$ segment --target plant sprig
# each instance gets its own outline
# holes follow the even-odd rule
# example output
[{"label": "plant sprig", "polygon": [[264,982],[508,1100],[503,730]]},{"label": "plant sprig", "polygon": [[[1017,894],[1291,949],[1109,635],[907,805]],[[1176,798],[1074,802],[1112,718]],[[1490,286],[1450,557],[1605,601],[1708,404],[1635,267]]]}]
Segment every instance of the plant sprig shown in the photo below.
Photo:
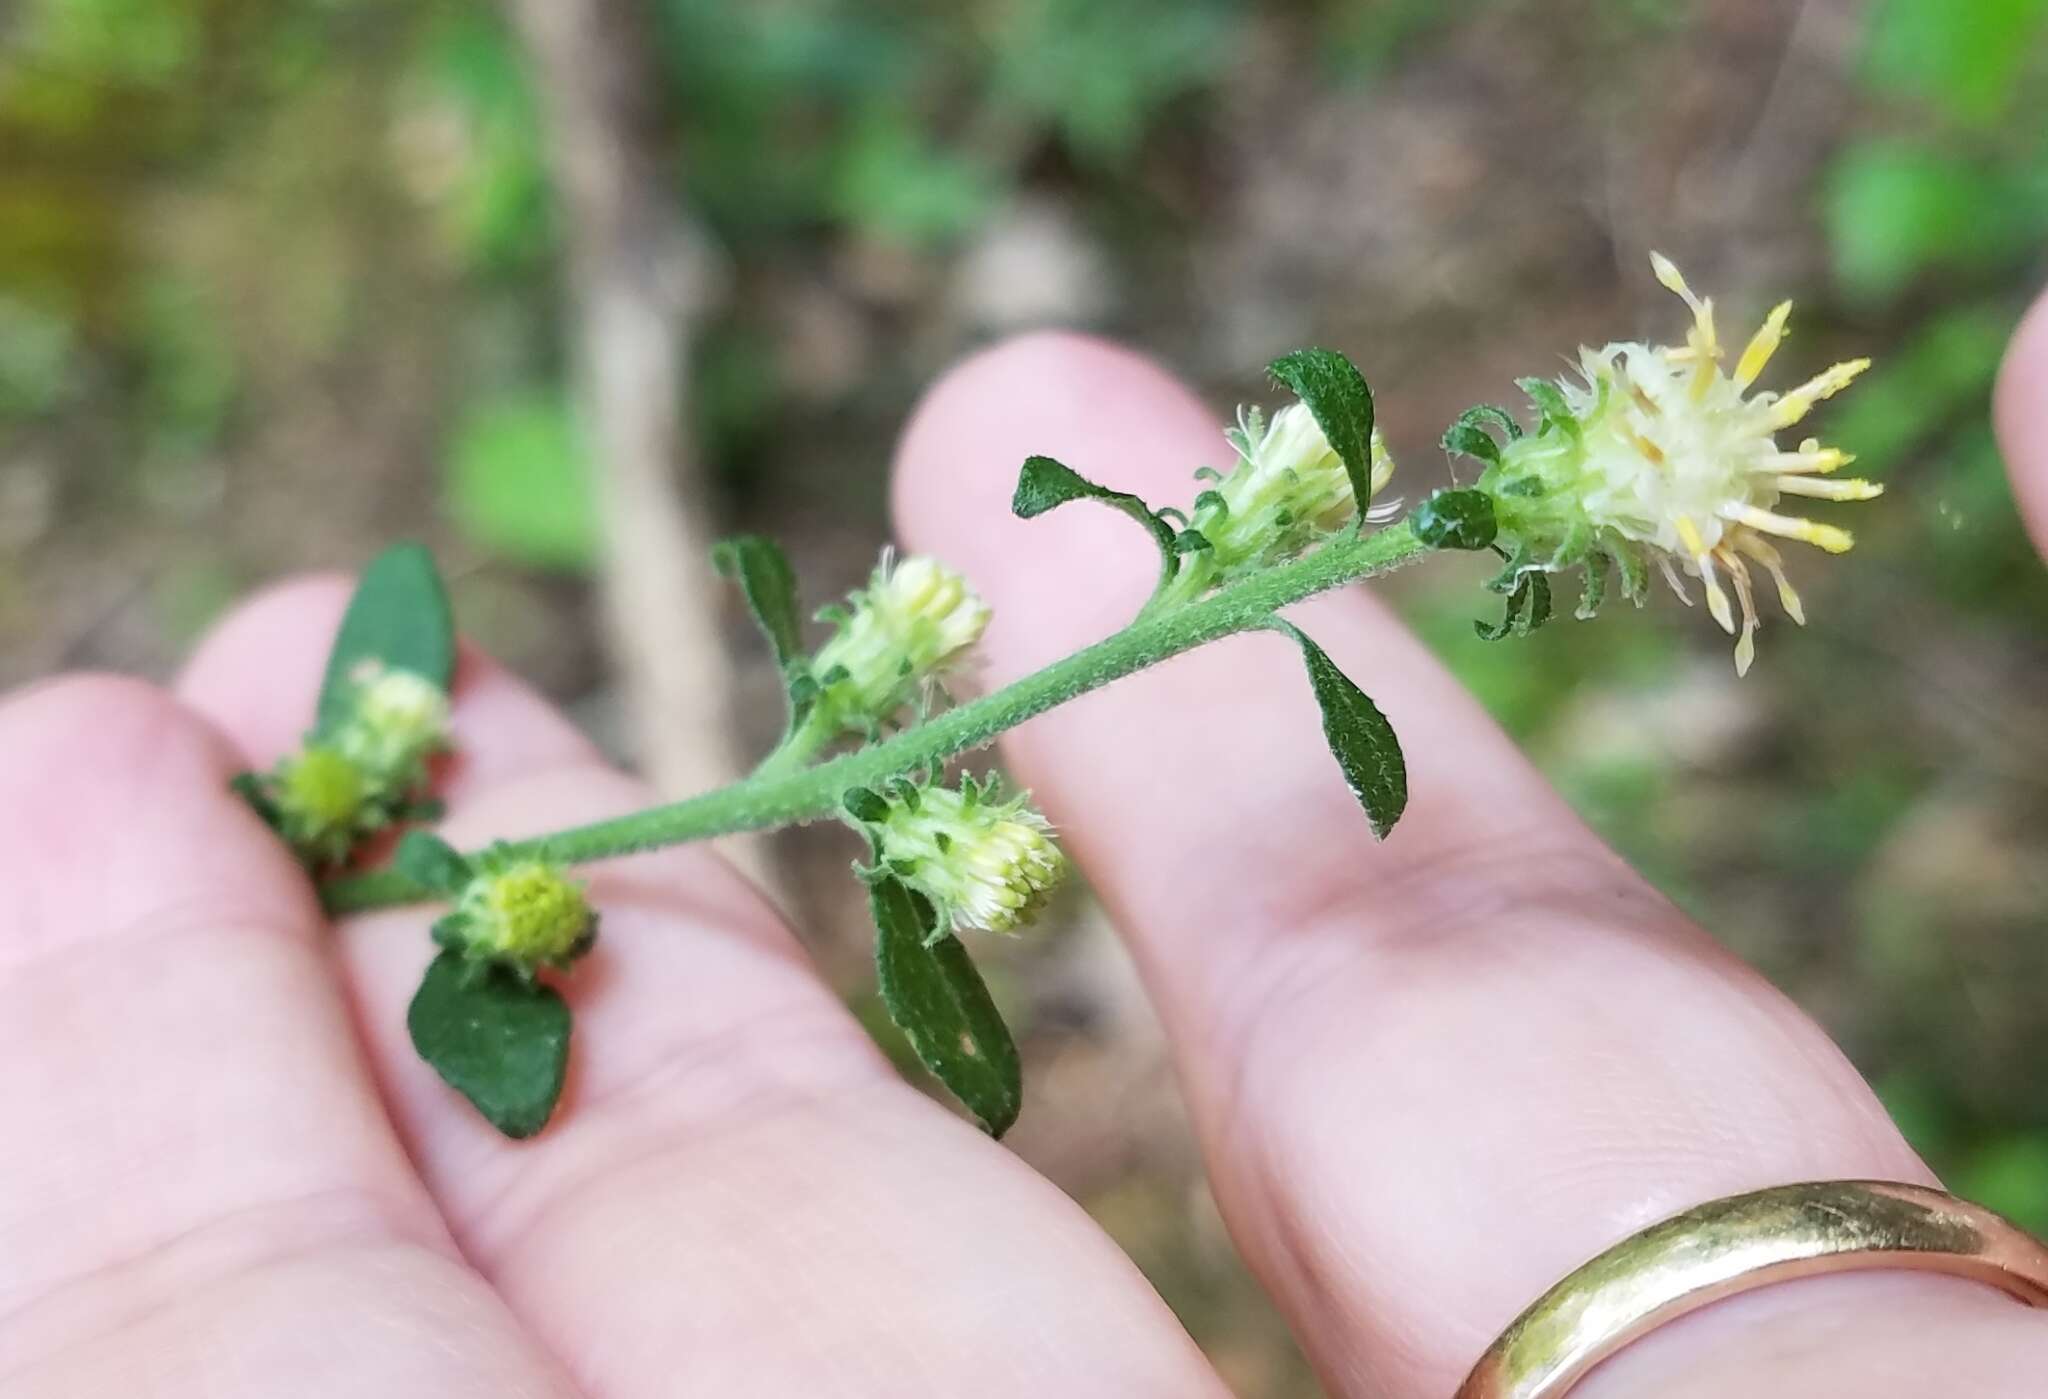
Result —
[{"label": "plant sprig", "polygon": [[340,632],[307,745],[267,775],[245,774],[235,784],[318,877],[325,908],[338,915],[438,899],[454,904],[407,1021],[419,1054],[508,1136],[541,1131],[562,1089],[569,1050],[570,1008],[540,974],[561,975],[594,944],[599,916],[563,867],[743,831],[835,818],[864,836],[882,1001],[924,1065],[996,1136],[1014,1121],[1022,1099],[1017,1050],[958,933],[1014,931],[1038,912],[1066,867],[1047,822],[1020,796],[968,776],[944,786],[946,764],[1040,714],[1192,649],[1240,632],[1275,631],[1299,650],[1336,764],[1378,837],[1387,837],[1406,807],[1408,770],[1395,731],[1367,693],[1281,611],[1311,596],[1404,567],[1438,550],[1495,551],[1505,566],[1488,586],[1506,600],[1500,621],[1474,623],[1485,638],[1525,636],[1552,618],[1551,573],[1583,569],[1582,619],[1598,610],[1610,561],[1626,598],[1640,603],[1652,562],[1685,598],[1682,574],[1699,579],[1717,623],[1738,630],[1721,578],[1733,585],[1742,618],[1735,664],[1748,668],[1758,621],[1749,563],[1766,568],[1795,621],[1804,616],[1767,533],[1846,550],[1846,531],[1773,511],[1781,494],[1859,501],[1878,494],[1871,482],[1825,480],[1847,457],[1810,439],[1786,452],[1775,435],[1852,380],[1865,361],[1843,363],[1785,395],[1747,393],[1784,329],[1782,306],[1727,375],[1709,309],[1664,259],[1655,271],[1696,313],[1684,348],[1618,344],[1581,352],[1583,382],[1520,380],[1538,421],[1528,430],[1502,408],[1474,407],[1452,423],[1442,445],[1485,466],[1477,486],[1433,493],[1396,524],[1374,498],[1392,473],[1365,380],[1344,356],[1317,348],[1286,355],[1268,371],[1298,399],[1268,417],[1246,408],[1228,437],[1240,458],[1230,472],[1204,471],[1191,515],[1101,484],[1044,455],[1023,462],[1012,507],[1024,519],[1082,500],[1125,513],[1158,550],[1158,583],[1137,616],[1116,632],[982,697],[954,707],[940,680],[978,641],[990,613],[965,579],[931,557],[884,558],[865,589],[818,615],[834,632],[816,651],[805,650],[796,572],[773,542],[751,535],[719,545],[713,563],[740,586],[783,676],[788,712],[783,739],[748,778],[688,799],[467,854],[414,830],[384,869],[341,869],[389,825],[431,818],[428,759],[448,744],[446,692],[456,648],[444,591],[424,551],[401,545],[369,566]]}]

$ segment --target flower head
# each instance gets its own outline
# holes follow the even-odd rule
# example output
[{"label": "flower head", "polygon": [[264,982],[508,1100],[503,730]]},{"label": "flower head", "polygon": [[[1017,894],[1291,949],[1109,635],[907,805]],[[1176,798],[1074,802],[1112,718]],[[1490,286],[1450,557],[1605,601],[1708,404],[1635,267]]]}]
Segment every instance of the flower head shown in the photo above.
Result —
[{"label": "flower head", "polygon": [[281,760],[267,785],[267,800],[275,813],[278,830],[308,864],[320,869],[346,860],[357,840],[384,824],[372,782],[353,758],[335,746],[313,742]]},{"label": "flower head", "polygon": [[993,614],[960,574],[927,555],[897,559],[885,553],[866,588],[852,595],[835,634],[814,656],[811,671],[819,686],[818,705],[845,729],[871,732],[915,700],[923,686],[957,664],[979,639]]},{"label": "flower head", "polygon": [[[1235,468],[1198,499],[1191,525],[1212,545],[1216,567],[1225,574],[1290,558],[1352,519],[1359,509],[1343,462],[1306,404],[1296,401],[1267,418],[1256,407],[1240,409],[1237,425],[1225,434],[1240,457]],[[1393,475],[1394,464],[1376,428],[1371,436],[1371,492],[1375,497]],[[1391,514],[1369,508],[1369,519]]]},{"label": "flower head", "polygon": [[568,878],[562,869],[544,858],[512,857],[500,848],[483,854],[478,871],[459,895],[453,912],[434,926],[435,940],[475,960],[503,965],[529,980],[543,966],[565,967],[589,950],[596,940],[597,918],[580,884]]},{"label": "flower head", "polygon": [[1013,932],[1033,921],[1066,874],[1066,859],[1052,838],[1051,824],[1021,795],[1004,799],[993,776],[981,785],[968,776],[958,788],[902,786],[889,801],[874,797],[865,814],[878,851],[879,865],[924,895],[938,912],[938,932],[974,929],[998,933]]},{"label": "flower head", "polygon": [[[1746,672],[1753,658],[1757,617],[1751,563],[1771,574],[1786,614],[1803,623],[1802,609],[1771,538],[1792,538],[1840,554],[1854,542],[1844,529],[1779,512],[1784,495],[1857,502],[1878,496],[1883,487],[1864,480],[1832,477],[1851,457],[1810,437],[1787,451],[1776,436],[1801,421],[1816,403],[1839,392],[1869,365],[1863,358],[1840,363],[1788,392],[1750,391],[1784,337],[1791,302],[1776,306],[1729,369],[1710,300],[1697,297],[1668,258],[1651,255],[1656,277],[1690,307],[1694,320],[1683,347],[1618,342],[1580,351],[1578,380],[1524,381],[1545,414],[1542,430],[1507,443],[1480,483],[1494,494],[1502,539],[1527,554],[1523,567],[1553,570],[1613,556],[1631,587],[1646,558],[1654,561],[1682,600],[1691,601],[1681,575],[1699,578],[1714,620],[1737,638],[1737,671]],[[1741,618],[1739,633],[1727,589],[1734,591]]]},{"label": "flower head", "polygon": [[409,789],[418,781],[424,760],[448,746],[449,704],[445,692],[433,682],[410,671],[377,666],[356,678],[353,711],[336,736],[336,742],[377,779]]}]

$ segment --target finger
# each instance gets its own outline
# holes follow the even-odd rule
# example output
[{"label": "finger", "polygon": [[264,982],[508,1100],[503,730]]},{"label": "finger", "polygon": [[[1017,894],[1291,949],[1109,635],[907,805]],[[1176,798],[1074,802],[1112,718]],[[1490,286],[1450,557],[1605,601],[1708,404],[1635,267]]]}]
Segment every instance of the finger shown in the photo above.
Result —
[{"label": "finger", "polygon": [[2000,442],[2026,522],[2038,548],[2048,554],[2048,296],[2040,298],[2016,331],[2002,368],[1997,389],[1995,412]]},{"label": "finger", "polygon": [[[1007,1154],[898,1080],[755,894],[703,847],[685,847],[586,870],[603,922],[599,945],[564,985],[578,1015],[571,1084],[553,1127],[529,1144],[502,1141],[415,1059],[403,1029],[404,1006],[430,953],[426,912],[411,910],[355,919],[340,935],[363,1030],[396,1115],[462,1246],[591,1391],[605,1399],[686,1392],[784,1394],[1219,1394],[1214,1376],[1145,1282],[1072,1204]],[[535,833],[647,805],[646,790],[582,755],[564,722],[480,657],[457,680],[453,728],[463,754],[446,831],[462,844]],[[277,595],[229,622],[197,656],[185,683],[196,704],[216,709],[275,673],[284,636],[305,638],[298,666],[313,677],[341,602],[336,590]],[[293,721],[251,704],[239,721],[253,735],[290,734]],[[309,678],[271,691],[288,716],[311,712]]]},{"label": "finger", "polygon": [[[1300,622],[1380,703],[1405,742],[1412,799],[1399,829],[1375,847],[1325,748],[1297,654],[1271,635],[1233,639],[1127,680],[1014,731],[1006,752],[1062,828],[1126,933],[1168,1030],[1225,1218],[1339,1394],[1441,1395],[1452,1390],[1488,1339],[1555,1278],[1637,1227],[1700,1201],[1776,1182],[1847,1175],[1923,1180],[1925,1171],[1833,1045],[1770,987],[1677,917],[1587,833],[1495,727],[1377,602],[1347,594],[1297,609]],[[983,354],[941,382],[915,417],[899,453],[896,508],[908,545],[946,554],[978,581],[996,610],[987,638],[992,684],[1053,659],[1128,619],[1145,595],[1153,566],[1125,520],[1076,508],[1024,524],[1007,518],[1006,499],[1021,457],[1038,451],[1159,504],[1185,500],[1190,470],[1224,456],[1216,421],[1176,384],[1136,357],[1094,341],[1040,335]]]},{"label": "finger", "polygon": [[356,1395],[382,1388],[451,1395],[567,1394],[562,1378],[459,1257],[396,1140],[349,1030],[306,887],[272,838],[227,791],[228,755],[214,733],[167,696],[133,681],[86,677],[45,684],[0,706],[0,1004],[0,1352],[0,1394]]}]

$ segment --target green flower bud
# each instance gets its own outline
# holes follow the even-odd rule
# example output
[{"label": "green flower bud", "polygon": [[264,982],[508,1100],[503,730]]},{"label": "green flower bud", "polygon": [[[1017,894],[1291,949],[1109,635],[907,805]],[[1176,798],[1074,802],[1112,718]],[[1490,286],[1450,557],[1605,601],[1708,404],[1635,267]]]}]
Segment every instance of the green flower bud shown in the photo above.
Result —
[{"label": "green flower bud", "polygon": [[941,931],[972,929],[998,933],[1014,932],[1034,920],[1066,874],[1067,862],[1052,837],[1050,823],[1021,796],[1001,801],[994,779],[979,787],[970,777],[958,790],[934,787],[896,796],[870,828],[883,866],[926,897],[938,912]]},{"label": "green flower bud", "polygon": [[560,867],[542,858],[510,857],[495,849],[480,857],[481,869],[459,895],[454,912],[434,926],[434,940],[477,961],[500,964],[530,980],[542,966],[565,968],[595,945],[598,921],[580,883],[570,880]]}]

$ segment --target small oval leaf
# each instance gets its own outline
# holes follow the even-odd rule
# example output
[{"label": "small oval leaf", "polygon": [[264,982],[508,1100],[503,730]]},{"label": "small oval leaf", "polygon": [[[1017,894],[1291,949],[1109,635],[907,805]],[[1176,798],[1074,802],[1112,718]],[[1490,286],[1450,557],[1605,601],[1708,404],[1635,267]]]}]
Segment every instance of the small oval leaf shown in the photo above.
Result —
[{"label": "small oval leaf", "polygon": [[1269,375],[1301,399],[1342,461],[1360,512],[1371,497],[1371,435],[1374,423],[1374,407],[1369,387],[1357,367],[1343,354],[1323,348],[1305,348],[1281,357],[1268,366]]},{"label": "small oval leaf", "polygon": [[1293,639],[1301,649],[1313,691],[1321,710],[1326,739],[1347,783],[1365,811],[1375,835],[1384,840],[1401,816],[1408,796],[1405,762],[1395,731],[1375,704],[1335,665],[1316,643],[1291,624],[1275,617],[1271,625]]},{"label": "small oval leaf", "polygon": [[1024,519],[1034,518],[1073,500],[1094,499],[1121,511],[1146,528],[1166,558],[1172,559],[1175,530],[1137,496],[1099,486],[1053,458],[1034,454],[1022,464],[1012,503],[1013,513]]},{"label": "small oval leaf", "polygon": [[531,1137],[545,1125],[562,1091],[573,1023],[568,1006],[554,989],[500,968],[471,963],[455,951],[444,951],[430,964],[408,1011],[407,1024],[416,1051],[448,1084],[467,1099],[501,1132],[514,1138]]},{"label": "small oval leaf", "polygon": [[917,1057],[993,1136],[999,1137],[1014,1123],[1022,1104],[1021,1062],[1014,1042],[963,945],[950,934],[926,945],[936,921],[930,908],[898,878],[885,877],[870,886],[871,909],[877,928],[877,967],[881,998],[892,1020],[902,1030]]},{"label": "small oval leaf", "polygon": [[785,667],[802,653],[800,614],[796,578],[784,552],[774,541],[759,535],[739,535],[719,542],[712,550],[713,565],[720,575],[736,580],[758,626],[770,644],[778,667]]},{"label": "small oval leaf", "polygon": [[387,548],[364,569],[333,644],[318,702],[317,721],[322,731],[335,728],[348,721],[354,705],[355,677],[366,662],[411,672],[446,690],[452,678],[456,653],[455,633],[447,594],[429,551],[418,544],[404,543]]}]

